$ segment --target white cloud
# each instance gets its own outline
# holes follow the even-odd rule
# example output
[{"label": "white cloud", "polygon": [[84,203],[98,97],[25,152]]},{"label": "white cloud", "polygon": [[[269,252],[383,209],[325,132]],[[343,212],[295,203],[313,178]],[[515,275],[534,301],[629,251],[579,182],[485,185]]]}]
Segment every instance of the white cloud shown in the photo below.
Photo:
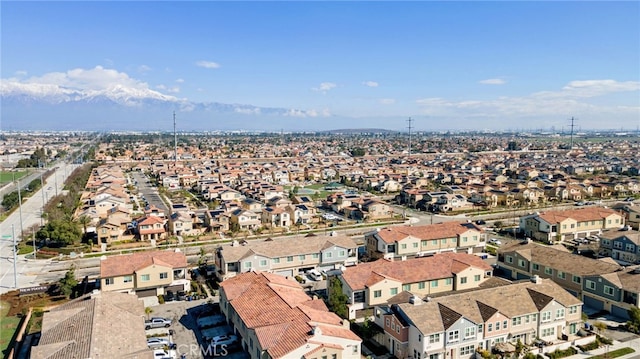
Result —
[{"label": "white cloud", "polygon": [[180,83],[184,83],[185,81],[184,79],[180,78],[179,78],[175,80],[175,82]]},{"label": "white cloud", "polygon": [[306,110],[290,109],[284,114],[285,116],[303,118],[329,117],[332,115],[328,108],[320,110],[310,109],[312,110]]},{"label": "white cloud", "polygon": [[506,84],[506,81],[502,79],[498,78],[494,78],[490,79],[487,79],[479,81],[480,84],[493,85],[501,85]]},{"label": "white cloud", "polygon": [[385,105],[390,105],[395,104],[396,100],[391,98],[381,98],[383,99],[379,99],[379,103]]},{"label": "white cloud", "polygon": [[336,87],[337,86],[335,83],[329,82],[323,82],[317,87],[312,88],[312,90],[325,94],[330,90]]},{"label": "white cloud", "polygon": [[197,66],[210,69],[216,69],[220,67],[220,66],[218,63],[214,62],[201,60],[196,62],[196,66]]},{"label": "white cloud", "polygon": [[146,65],[139,65],[137,69],[139,73],[144,73],[148,72],[152,70],[152,68]]},{"label": "white cloud", "polygon": [[367,86],[368,87],[377,87],[379,86],[378,82],[372,81],[366,81],[362,83],[364,84],[363,85]]},{"label": "white cloud", "polygon": [[242,114],[253,115],[260,115],[261,113],[261,109],[256,107],[257,108],[246,108],[236,107],[235,109],[234,107],[234,112]]},{"label": "white cloud", "polygon": [[468,99],[455,101],[437,97],[425,98],[416,100],[422,114],[432,116],[464,118],[508,118],[512,119],[523,118],[558,118],[560,122],[564,117],[576,115],[585,118],[601,118],[607,116],[635,116],[640,116],[640,106],[609,106],[598,103],[590,103],[588,98],[596,97],[618,92],[630,92],[640,90],[640,83],[632,81],[622,82],[611,80],[592,80],[588,81],[572,81],[558,91],[542,91],[519,97],[500,97],[490,100],[478,100]]},{"label": "white cloud", "polygon": [[27,71],[23,70],[19,70],[15,72],[15,76],[22,77],[27,75],[28,74]]}]

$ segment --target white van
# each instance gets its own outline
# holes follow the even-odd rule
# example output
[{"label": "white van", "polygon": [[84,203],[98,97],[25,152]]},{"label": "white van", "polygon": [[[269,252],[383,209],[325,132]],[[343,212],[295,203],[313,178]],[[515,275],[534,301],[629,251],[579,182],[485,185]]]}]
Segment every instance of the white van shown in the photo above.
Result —
[{"label": "white van", "polygon": [[316,270],[314,269],[307,271],[307,274],[311,279],[315,281],[319,281],[323,279],[322,274]]}]

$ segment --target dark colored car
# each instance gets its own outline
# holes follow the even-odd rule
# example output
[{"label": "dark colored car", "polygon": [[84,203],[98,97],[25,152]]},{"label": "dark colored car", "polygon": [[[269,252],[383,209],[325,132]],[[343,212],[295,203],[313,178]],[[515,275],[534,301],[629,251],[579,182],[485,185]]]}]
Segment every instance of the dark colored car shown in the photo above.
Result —
[{"label": "dark colored car", "polygon": [[165,303],[166,302],[174,301],[175,299],[175,293],[174,295],[173,291],[167,290],[164,296]]}]

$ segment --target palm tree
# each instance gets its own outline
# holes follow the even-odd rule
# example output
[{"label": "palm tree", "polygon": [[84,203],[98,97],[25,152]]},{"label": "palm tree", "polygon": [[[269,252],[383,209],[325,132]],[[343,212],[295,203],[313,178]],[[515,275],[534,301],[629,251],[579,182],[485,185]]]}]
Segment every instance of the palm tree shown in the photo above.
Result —
[{"label": "palm tree", "polygon": [[147,315],[147,319],[149,319],[151,313],[153,313],[153,309],[150,307],[145,307],[145,314]]},{"label": "palm tree", "polygon": [[87,232],[87,227],[91,222],[92,218],[86,215],[80,215],[82,216],[78,217],[77,222],[82,225],[83,229],[83,235],[86,236]]}]

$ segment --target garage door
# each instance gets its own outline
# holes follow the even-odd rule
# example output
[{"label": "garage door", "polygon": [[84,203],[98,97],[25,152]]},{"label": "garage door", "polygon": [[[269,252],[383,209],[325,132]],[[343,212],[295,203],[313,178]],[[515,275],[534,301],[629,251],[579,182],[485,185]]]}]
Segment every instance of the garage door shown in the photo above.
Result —
[{"label": "garage door", "polygon": [[175,293],[179,291],[183,291],[184,290],[184,286],[182,285],[179,285],[175,286],[171,286],[165,287],[165,294],[167,291],[171,291]]},{"label": "garage door", "polygon": [[517,272],[516,274],[516,278],[517,280],[530,279],[530,276],[529,275]]},{"label": "garage door", "polygon": [[614,305],[612,305],[611,312],[611,314],[615,316],[623,319],[628,320],[630,319],[628,314],[627,309]]},{"label": "garage door", "polygon": [[136,295],[140,298],[155,296],[157,296],[157,292],[156,289],[148,289],[146,290],[140,290],[136,291]]},{"label": "garage door", "polygon": [[584,296],[583,301],[585,306],[589,307],[596,310],[603,310],[604,308],[604,303],[601,301],[592,297]]},{"label": "garage door", "polygon": [[276,271],[275,273],[282,276],[288,277],[292,277],[293,275],[293,270],[286,270],[282,271]]}]

